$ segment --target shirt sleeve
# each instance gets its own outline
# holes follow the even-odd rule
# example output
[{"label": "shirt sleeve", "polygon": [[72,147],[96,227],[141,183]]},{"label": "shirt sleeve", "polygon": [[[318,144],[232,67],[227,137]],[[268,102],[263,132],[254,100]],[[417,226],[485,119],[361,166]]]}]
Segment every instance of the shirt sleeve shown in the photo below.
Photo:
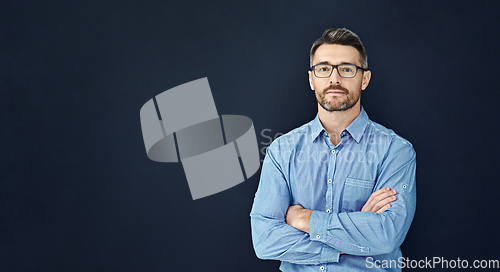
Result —
[{"label": "shirt sleeve", "polygon": [[382,188],[389,187],[397,191],[397,200],[391,203],[391,207],[382,213],[366,212],[329,213],[318,211],[313,211],[310,221],[310,240],[321,242],[347,254],[362,256],[370,256],[389,253],[399,248],[406,236],[413,218],[416,207],[416,155],[412,146],[407,142],[397,147],[390,148],[381,166],[374,190],[376,191]]},{"label": "shirt sleeve", "polygon": [[297,264],[316,264],[334,262],[338,262],[340,251],[327,245],[321,241],[315,241],[309,238],[309,234],[296,229],[285,223],[286,212],[291,204],[291,194],[287,183],[279,163],[276,159],[271,145],[267,149],[266,155],[263,163],[259,185],[258,189],[255,196],[253,206],[250,214],[251,218],[252,240],[257,257],[261,259],[268,259],[284,261]]}]

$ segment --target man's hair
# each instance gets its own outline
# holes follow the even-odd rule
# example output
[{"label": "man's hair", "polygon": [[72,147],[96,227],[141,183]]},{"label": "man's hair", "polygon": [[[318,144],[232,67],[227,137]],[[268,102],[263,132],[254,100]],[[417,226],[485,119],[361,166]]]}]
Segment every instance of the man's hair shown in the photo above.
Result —
[{"label": "man's hair", "polygon": [[314,42],[311,48],[310,53],[310,66],[312,66],[312,62],[314,54],[320,45],[325,44],[334,44],[350,46],[354,47],[360,53],[360,58],[361,66],[366,69],[368,68],[367,54],[362,43],[357,34],[345,28],[329,28],[324,31],[321,37]]}]

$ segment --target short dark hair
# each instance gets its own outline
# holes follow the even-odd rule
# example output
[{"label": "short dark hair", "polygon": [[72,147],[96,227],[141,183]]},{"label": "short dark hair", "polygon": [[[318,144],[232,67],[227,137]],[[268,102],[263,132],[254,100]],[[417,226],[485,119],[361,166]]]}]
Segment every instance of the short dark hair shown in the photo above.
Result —
[{"label": "short dark hair", "polygon": [[310,53],[310,63],[311,67],[314,54],[320,45],[325,44],[336,44],[350,46],[354,47],[359,52],[360,56],[360,61],[363,68],[367,69],[368,65],[367,54],[363,45],[358,35],[351,31],[345,28],[329,28],[324,31],[321,37],[314,42],[311,48]]}]

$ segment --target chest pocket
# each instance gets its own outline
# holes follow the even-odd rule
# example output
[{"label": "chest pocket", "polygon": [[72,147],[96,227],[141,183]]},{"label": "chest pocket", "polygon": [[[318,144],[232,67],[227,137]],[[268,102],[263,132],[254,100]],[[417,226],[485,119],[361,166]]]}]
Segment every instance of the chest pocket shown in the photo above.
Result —
[{"label": "chest pocket", "polygon": [[342,212],[349,212],[360,211],[369,198],[371,194],[374,187],[375,181],[370,181],[348,178],[346,178],[343,191],[342,198]]}]

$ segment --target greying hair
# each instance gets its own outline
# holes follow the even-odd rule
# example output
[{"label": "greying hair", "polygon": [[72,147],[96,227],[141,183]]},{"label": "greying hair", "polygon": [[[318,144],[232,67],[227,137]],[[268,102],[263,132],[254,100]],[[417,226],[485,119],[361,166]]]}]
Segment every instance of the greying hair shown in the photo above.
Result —
[{"label": "greying hair", "polygon": [[367,54],[363,45],[357,34],[345,28],[329,28],[324,31],[321,37],[314,42],[311,48],[310,53],[310,67],[312,64],[314,54],[320,45],[325,44],[336,44],[350,46],[354,47],[360,53],[360,58],[361,66],[366,69],[368,68]]}]

